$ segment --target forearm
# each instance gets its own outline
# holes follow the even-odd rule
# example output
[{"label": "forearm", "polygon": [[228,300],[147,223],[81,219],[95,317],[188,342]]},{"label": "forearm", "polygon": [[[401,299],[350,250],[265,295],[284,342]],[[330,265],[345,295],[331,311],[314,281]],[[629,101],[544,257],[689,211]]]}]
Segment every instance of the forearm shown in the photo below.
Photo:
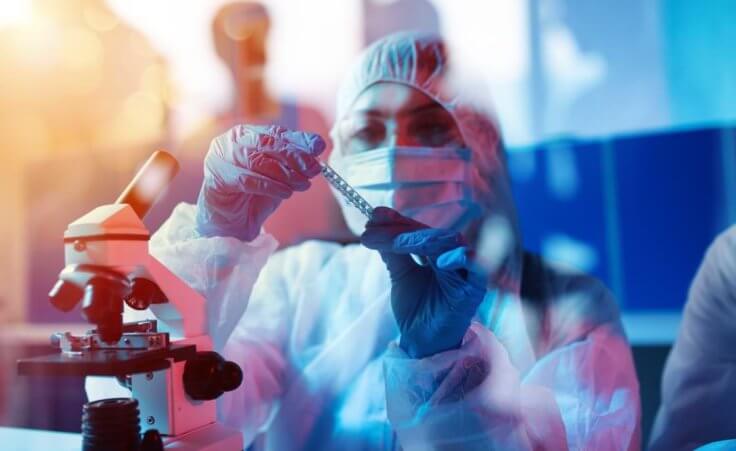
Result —
[{"label": "forearm", "polygon": [[[397,348],[392,350],[385,363],[388,411],[389,419],[404,449],[465,450],[510,449],[514,450],[565,449],[565,437],[557,406],[552,395],[542,388],[522,386],[518,372],[509,361],[506,351],[499,342],[477,333],[483,327],[474,324],[467,334],[460,349],[437,354],[426,359],[412,360]],[[491,352],[496,354],[492,362],[488,357]]]},{"label": "forearm", "polygon": [[205,298],[207,303],[207,319],[208,329],[217,350],[221,349],[243,315],[250,302],[251,292],[260,273],[277,247],[277,241],[264,232],[251,242],[243,242],[235,238],[221,237],[203,237],[197,231],[195,222],[196,206],[188,204],[179,204],[174,210],[171,216],[151,238],[150,253],[176,275]]},{"label": "forearm", "polygon": [[[575,345],[546,357],[537,363],[522,380],[504,348],[486,328],[474,323],[459,350],[442,353],[423,360],[410,360],[396,349],[386,361],[387,402],[389,419],[405,449],[487,449],[540,450],[588,449],[623,450],[638,449],[638,395],[633,368],[601,368],[605,361],[591,357],[588,353],[601,351],[591,343]],[[610,365],[621,363],[621,359],[609,358]],[[623,348],[624,360],[629,356]]]}]

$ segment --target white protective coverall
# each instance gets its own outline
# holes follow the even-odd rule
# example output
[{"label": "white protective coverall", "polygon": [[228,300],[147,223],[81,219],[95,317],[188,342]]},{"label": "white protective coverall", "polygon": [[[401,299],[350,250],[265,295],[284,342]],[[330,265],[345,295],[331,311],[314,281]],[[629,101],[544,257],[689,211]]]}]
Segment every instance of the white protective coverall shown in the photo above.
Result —
[{"label": "white protective coverall", "polygon": [[[219,399],[219,415],[226,424],[242,429],[245,440],[257,449],[282,450],[542,450],[639,450],[639,389],[630,352],[613,297],[599,281],[583,275],[555,269],[521,249],[504,157],[493,118],[448,90],[441,42],[436,37],[400,34],[383,39],[366,50],[338,95],[338,120],[345,115],[356,97],[370,85],[381,81],[403,83],[422,91],[447,109],[454,117],[467,145],[472,151],[477,170],[467,184],[483,206],[486,219],[500,214],[512,228],[512,245],[460,347],[422,359],[410,359],[396,344],[399,334],[391,309],[389,275],[378,253],[356,244],[346,246],[313,240],[275,253],[277,243],[265,232],[249,243],[226,237],[202,237],[196,230],[194,205],[180,204],[151,241],[151,253],[208,299],[210,327],[217,350],[243,367],[244,381],[240,388]],[[98,380],[87,382],[90,398],[109,397],[111,389]],[[337,141],[334,159],[340,159],[341,144]],[[419,70],[428,63],[434,70]]]},{"label": "white protective coverall", "polygon": [[662,384],[662,402],[651,434],[650,449],[654,451],[665,450],[669,451],[690,450],[710,442],[736,438],[736,416],[733,412],[736,401],[736,298],[736,227],[731,227],[717,238],[708,250],[691,286],[678,336],[665,366]]}]

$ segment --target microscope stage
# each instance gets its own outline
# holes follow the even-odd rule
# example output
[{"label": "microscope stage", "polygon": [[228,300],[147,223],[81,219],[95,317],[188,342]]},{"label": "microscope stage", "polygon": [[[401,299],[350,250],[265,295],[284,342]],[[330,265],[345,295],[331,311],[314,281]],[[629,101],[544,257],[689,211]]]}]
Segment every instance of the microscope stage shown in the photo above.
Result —
[{"label": "microscope stage", "polygon": [[179,361],[194,358],[197,348],[193,345],[181,345],[171,344],[166,349],[143,350],[102,349],[77,353],[67,353],[61,352],[44,356],[18,360],[18,372],[22,375],[82,376],[122,376],[156,371],[168,368],[170,364],[168,359]]}]

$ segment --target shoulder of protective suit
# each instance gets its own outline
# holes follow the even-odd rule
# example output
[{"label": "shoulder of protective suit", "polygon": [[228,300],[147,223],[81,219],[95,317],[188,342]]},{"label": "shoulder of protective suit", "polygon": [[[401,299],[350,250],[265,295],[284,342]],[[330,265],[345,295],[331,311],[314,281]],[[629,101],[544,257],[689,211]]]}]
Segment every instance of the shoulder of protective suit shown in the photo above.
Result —
[{"label": "shoulder of protective suit", "polygon": [[729,227],[720,233],[716,239],[716,241],[731,241],[731,246],[736,246],[736,224]]},{"label": "shoulder of protective suit", "polygon": [[690,287],[686,311],[691,316],[697,311],[696,317],[719,321],[724,317],[723,312],[731,312],[726,316],[731,317],[736,311],[736,265],[736,225],[731,227],[720,233],[707,249],[704,258]]},{"label": "shoulder of protective suit", "polygon": [[706,261],[716,260],[721,265],[725,264],[731,267],[736,261],[736,225],[733,225],[719,234],[710,246],[706,254]]},{"label": "shoulder of protective suit", "polygon": [[548,345],[553,348],[573,342],[583,340],[596,328],[605,325],[611,326],[618,331],[622,331],[618,306],[613,295],[607,287],[598,279],[573,269],[549,262],[536,255],[525,252],[521,294],[524,305],[537,312],[544,325],[544,338]]}]

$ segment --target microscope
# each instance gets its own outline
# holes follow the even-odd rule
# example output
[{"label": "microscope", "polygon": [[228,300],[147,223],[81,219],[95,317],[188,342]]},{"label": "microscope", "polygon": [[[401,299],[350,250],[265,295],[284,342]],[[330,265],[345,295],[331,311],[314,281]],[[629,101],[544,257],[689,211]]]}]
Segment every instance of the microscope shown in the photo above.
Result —
[{"label": "microscope", "polygon": [[[216,353],[207,330],[206,300],[149,254],[148,243],[150,234],[141,220],[156,198],[178,171],[178,161],[165,151],[157,151],[147,161],[115,203],[98,207],[68,225],[64,235],[65,267],[49,294],[51,305],[63,311],[71,311],[81,302],[82,315],[95,327],[82,335],[73,335],[68,332],[53,334],[51,343],[60,349],[56,354],[20,360],[17,368],[21,375],[113,376],[131,392],[131,398],[104,399],[85,404],[82,417],[82,450],[87,451],[143,451],[164,450],[191,451],[243,451],[242,433],[217,423],[215,400],[225,392],[236,389],[242,383],[242,373],[239,366]],[[124,305],[135,310],[150,310],[155,319],[129,323],[123,323]]]}]

